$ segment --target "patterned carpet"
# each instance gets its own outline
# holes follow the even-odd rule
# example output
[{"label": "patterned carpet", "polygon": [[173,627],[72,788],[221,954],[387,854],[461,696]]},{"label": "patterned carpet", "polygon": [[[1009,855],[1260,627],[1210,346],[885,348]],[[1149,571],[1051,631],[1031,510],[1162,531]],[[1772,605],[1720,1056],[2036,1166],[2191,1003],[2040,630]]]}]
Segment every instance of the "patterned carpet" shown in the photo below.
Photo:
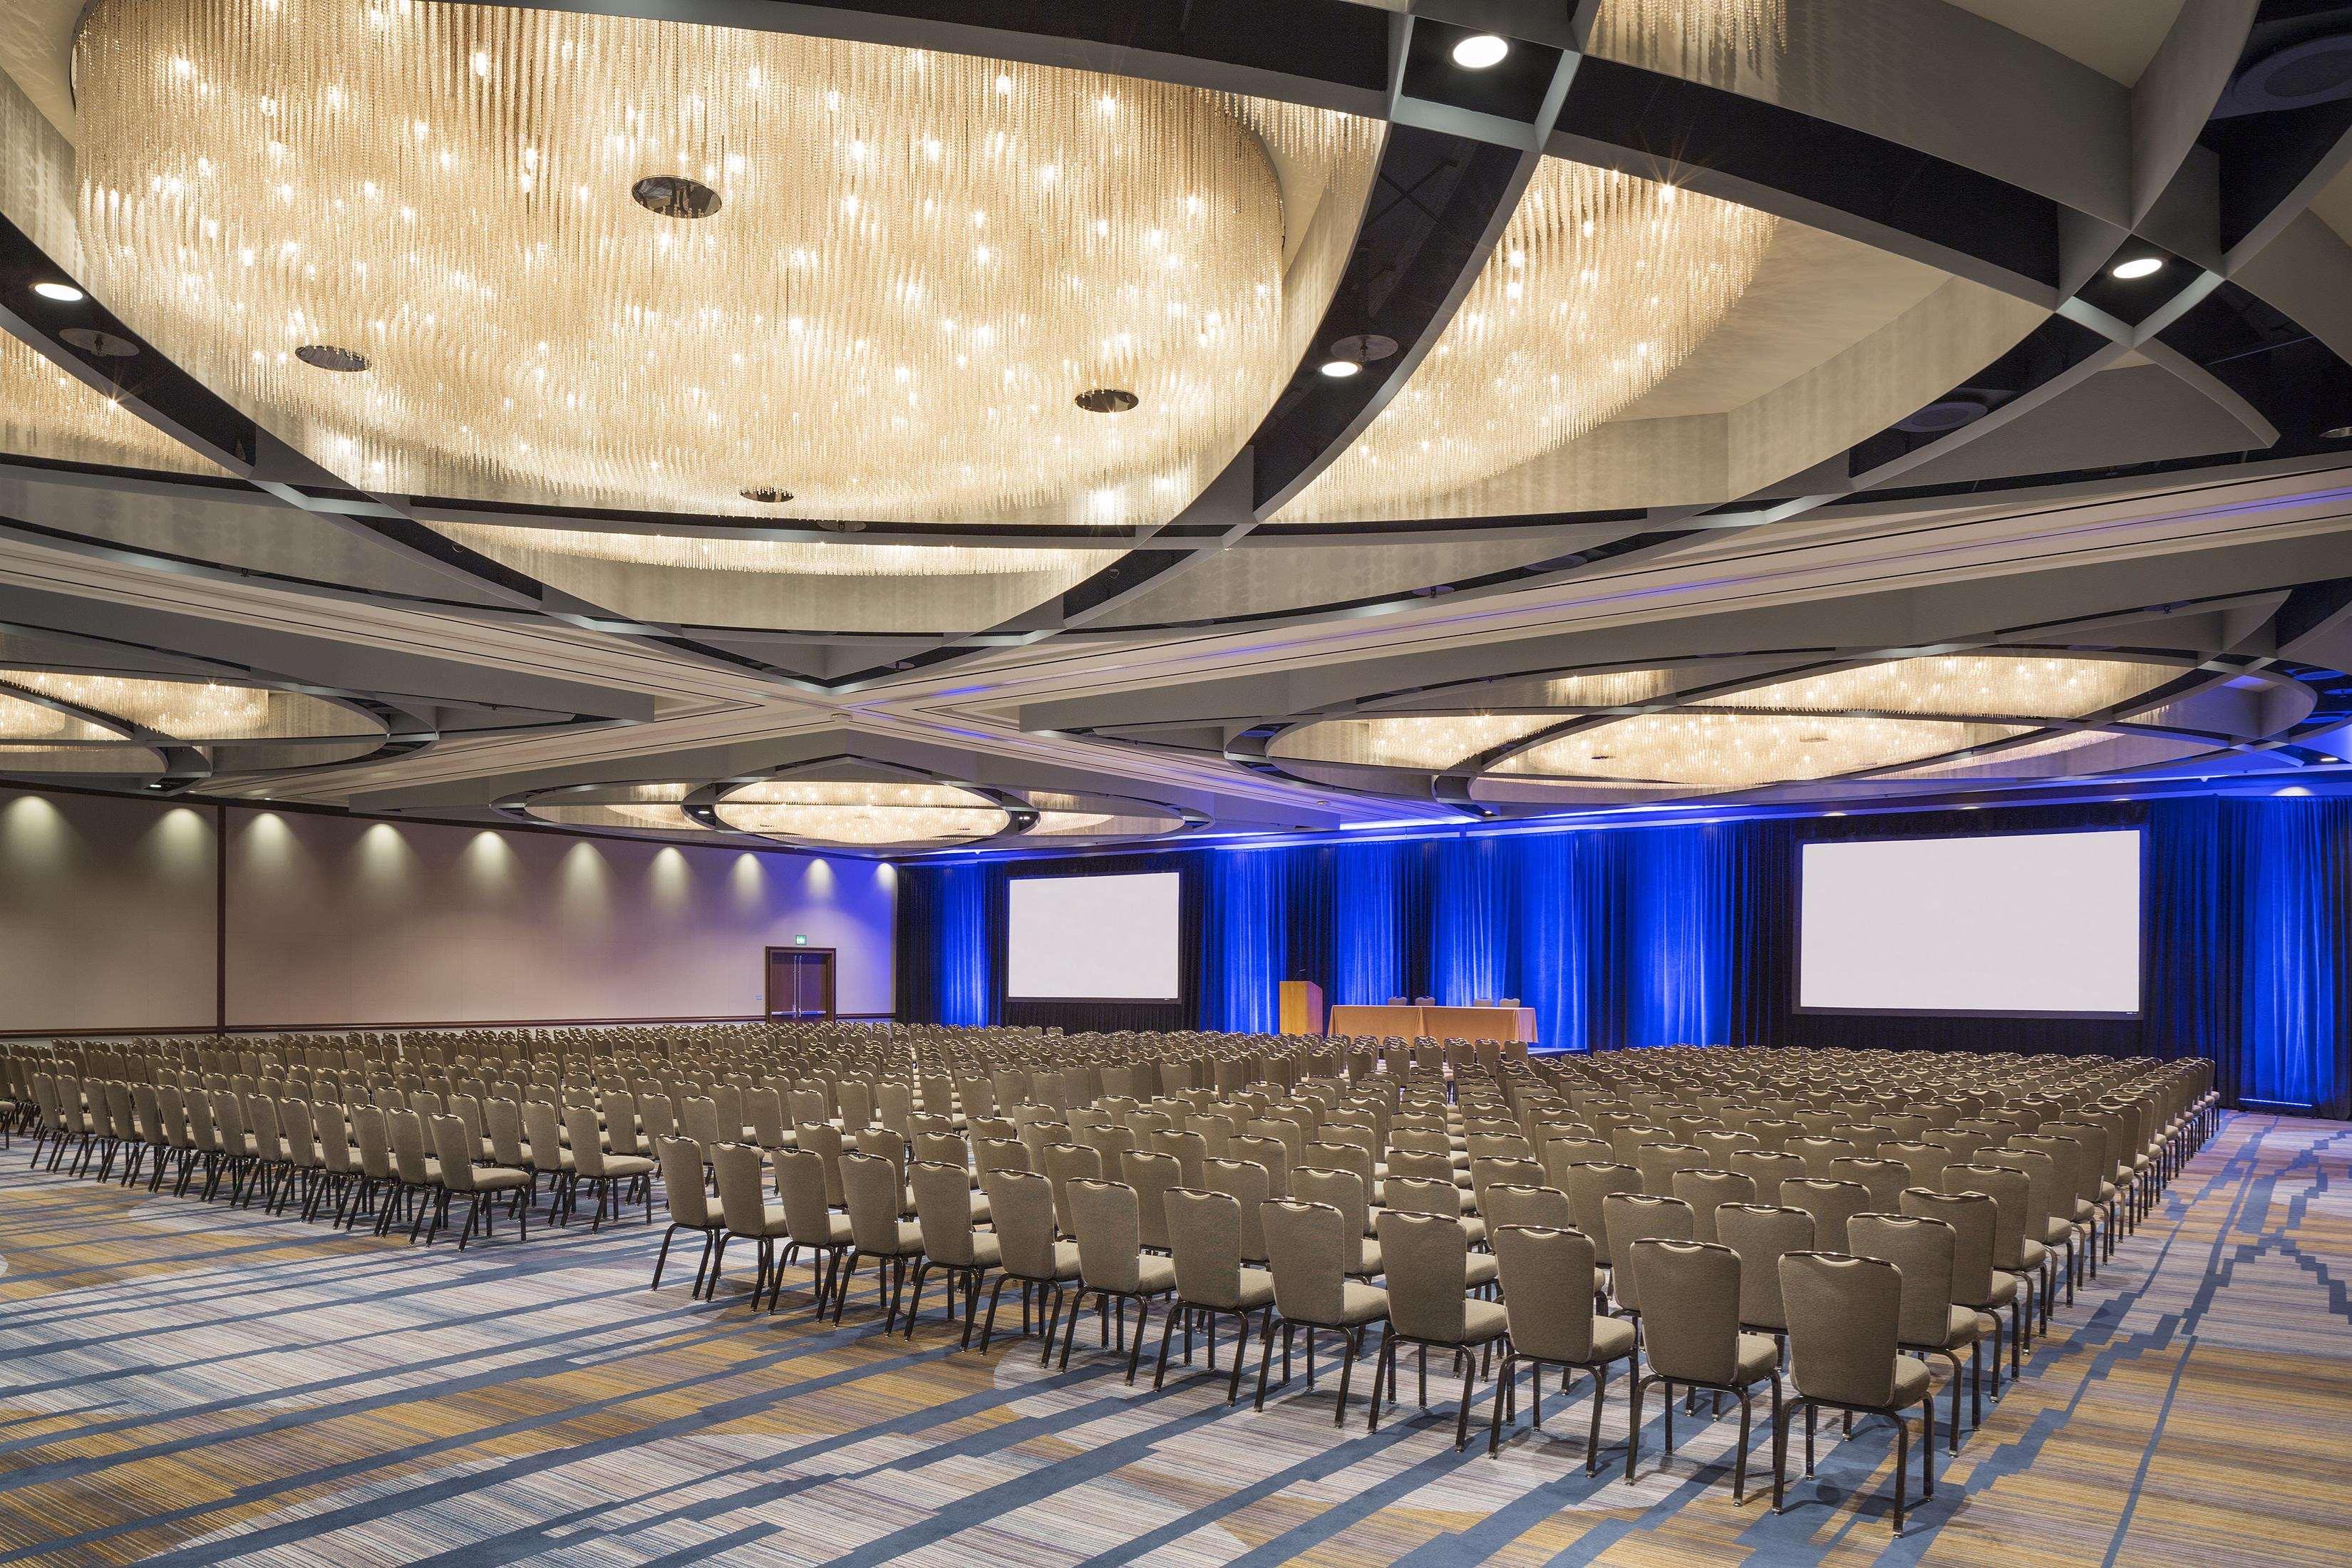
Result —
[{"label": "patterned carpet", "polygon": [[688,1301],[685,1275],[646,1290],[658,1229],[554,1232],[467,1251],[329,1236],[322,1226],[27,1172],[22,1144],[0,1164],[0,1563],[2337,1563],[2352,1555],[2352,1126],[2235,1116],[2042,1345],[2025,1377],[1939,1467],[1937,1489],[1895,1542],[1885,1521],[1890,1435],[1875,1425],[1842,1442],[1827,1422],[1819,1481],[1793,1484],[1787,1515],[1769,1511],[1769,1436],[1757,1426],[1762,1494],[1733,1506],[1727,1461],[1737,1419],[1708,1426],[1661,1469],[1654,1398],[1638,1480],[1622,1479],[1622,1389],[1612,1387],[1601,1476],[1583,1474],[1582,1404],[1546,1400],[1546,1434],[1454,1454],[1451,1378],[1432,1376],[1433,1405],[1363,1434],[1360,1377],[1344,1436],[1332,1427],[1331,1383],[1231,1410],[1202,1366],[1155,1395],[1084,1337],[1066,1373],[1041,1371],[1030,1341],[957,1354],[936,1309],[913,1341],[883,1337],[862,1285],[840,1330],[809,1322],[803,1270],[772,1318],[744,1307],[750,1261],[712,1306]]}]

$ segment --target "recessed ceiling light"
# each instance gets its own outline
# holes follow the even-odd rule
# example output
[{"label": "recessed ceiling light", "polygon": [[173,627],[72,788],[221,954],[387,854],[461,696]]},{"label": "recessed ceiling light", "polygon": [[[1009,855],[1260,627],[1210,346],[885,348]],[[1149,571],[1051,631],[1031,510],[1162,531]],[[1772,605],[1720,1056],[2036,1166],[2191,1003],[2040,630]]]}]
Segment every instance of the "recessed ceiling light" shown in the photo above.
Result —
[{"label": "recessed ceiling light", "polygon": [[779,505],[791,501],[793,498],[793,491],[781,487],[751,487],[742,489],[740,493],[746,500],[767,505]]},{"label": "recessed ceiling light", "polygon": [[1323,363],[1319,368],[1322,375],[1334,380],[1349,378],[1359,374],[1364,366],[1352,360],[1334,358]]},{"label": "recessed ceiling light", "polygon": [[2165,263],[2162,258],[2155,257],[2140,257],[2118,263],[2111,268],[2111,276],[2121,280],[2135,280],[2152,276],[2163,269]]},{"label": "recessed ceiling light", "polygon": [[55,302],[68,304],[82,302],[86,297],[82,290],[67,283],[45,280],[33,284],[33,291],[42,298]]},{"label": "recessed ceiling light", "polygon": [[314,368],[338,374],[359,374],[368,370],[372,363],[367,356],[356,351],[332,344],[312,343],[299,346],[295,352],[298,359]]},{"label": "recessed ceiling light", "polygon": [[2352,439],[2352,425],[2342,425],[2324,429],[2321,433],[2323,438],[2333,440]]},{"label": "recessed ceiling light", "polygon": [[1118,414],[1130,411],[1139,405],[1139,398],[1133,392],[1123,388],[1101,387],[1087,390],[1076,395],[1074,400],[1077,407],[1088,412],[1102,414]]},{"label": "recessed ceiling light", "polygon": [[1496,65],[1507,56],[1510,47],[1507,39],[1494,34],[1478,34],[1465,38],[1455,44],[1452,51],[1452,58],[1456,65],[1467,69],[1486,69]]},{"label": "recessed ceiling light", "polygon": [[710,187],[686,176],[655,176],[640,179],[633,185],[631,195],[637,204],[658,216],[689,221],[706,218],[717,213],[724,203],[719,194]]}]

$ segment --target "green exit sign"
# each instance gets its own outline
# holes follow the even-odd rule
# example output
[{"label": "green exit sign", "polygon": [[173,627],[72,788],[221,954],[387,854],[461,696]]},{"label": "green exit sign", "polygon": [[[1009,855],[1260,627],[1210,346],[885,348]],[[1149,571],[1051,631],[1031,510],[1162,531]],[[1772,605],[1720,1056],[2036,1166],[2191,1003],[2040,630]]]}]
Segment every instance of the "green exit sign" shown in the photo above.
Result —
[{"label": "green exit sign", "polygon": [[793,940],[795,946],[806,946],[808,942],[807,935],[796,933]]}]

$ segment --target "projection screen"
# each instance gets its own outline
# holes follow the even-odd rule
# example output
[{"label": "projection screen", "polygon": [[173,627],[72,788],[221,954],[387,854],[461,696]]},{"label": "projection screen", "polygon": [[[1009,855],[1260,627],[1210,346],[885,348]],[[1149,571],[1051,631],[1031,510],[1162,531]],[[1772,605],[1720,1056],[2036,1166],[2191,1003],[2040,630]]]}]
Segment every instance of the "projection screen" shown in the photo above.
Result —
[{"label": "projection screen", "polygon": [[1177,1000],[1180,996],[1180,872],[1144,874],[1015,879],[1008,882],[1007,996],[1028,999]]},{"label": "projection screen", "polygon": [[1810,1011],[2062,1016],[2129,1016],[2141,1011],[2142,833],[2126,830],[1807,843],[1801,851],[1799,922],[1799,1008]]}]

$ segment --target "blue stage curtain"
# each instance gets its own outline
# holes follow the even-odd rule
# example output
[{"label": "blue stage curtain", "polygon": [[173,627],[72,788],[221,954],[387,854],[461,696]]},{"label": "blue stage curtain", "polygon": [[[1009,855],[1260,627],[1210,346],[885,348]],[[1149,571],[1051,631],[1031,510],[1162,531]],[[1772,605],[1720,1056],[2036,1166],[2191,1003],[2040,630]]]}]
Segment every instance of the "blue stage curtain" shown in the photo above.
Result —
[{"label": "blue stage curtain", "polygon": [[974,863],[940,868],[938,871],[933,934],[939,1023],[959,1026],[984,1026],[997,1022],[997,993],[991,956],[991,865]]},{"label": "blue stage curtain", "polygon": [[2315,1107],[2320,1115],[2342,1118],[2352,1112],[2347,1027],[2352,1021],[2344,993],[2352,961],[2347,899],[2352,897],[2352,802],[2314,798],[2226,803],[2218,846],[2220,859],[2235,862],[2242,880],[2243,923],[2233,949],[2245,968],[2239,989],[2239,1058],[2233,1065],[2225,1043],[2223,1064],[2236,1066],[2235,1096],[2270,1103]]},{"label": "blue stage curtain", "polygon": [[1420,873],[1426,846],[1418,842],[1341,844],[1320,852],[1329,866],[1328,979],[1324,979],[1327,1005],[1382,1005],[1393,997],[1415,995],[1414,953],[1424,945],[1421,933],[1427,921]]},{"label": "blue stage curtain", "polygon": [[1729,1041],[1732,972],[1739,963],[1732,841],[1738,826],[1706,826],[1646,829],[1620,835],[1623,853],[1622,943],[1616,969],[1627,990],[1622,1044],[1630,1046],[1720,1043]]},{"label": "blue stage curtain", "polygon": [[1278,982],[1287,976],[1289,881],[1302,857],[1292,851],[1273,848],[1213,854],[1205,858],[1199,993],[1201,1027],[1244,1033],[1274,1033],[1278,1023]]},{"label": "blue stage curtain", "polygon": [[1507,994],[1513,877],[1524,840],[1454,837],[1435,844],[1430,971],[1432,994],[1442,1005],[1466,1005]]}]

